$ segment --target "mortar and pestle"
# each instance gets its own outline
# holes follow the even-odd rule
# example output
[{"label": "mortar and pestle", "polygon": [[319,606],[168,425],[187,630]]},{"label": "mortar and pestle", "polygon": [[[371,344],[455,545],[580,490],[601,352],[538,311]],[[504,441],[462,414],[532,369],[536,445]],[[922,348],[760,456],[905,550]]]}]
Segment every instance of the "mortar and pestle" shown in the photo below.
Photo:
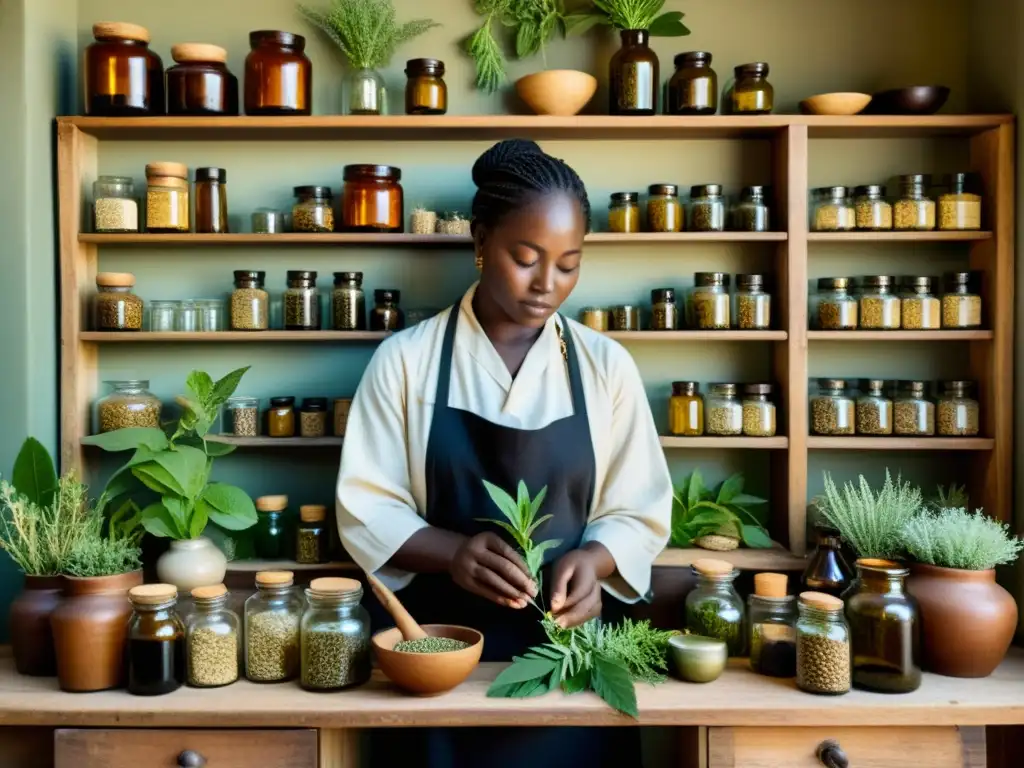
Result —
[{"label": "mortar and pestle", "polygon": [[[483,647],[483,635],[479,631],[463,626],[437,624],[419,625],[392,592],[375,575],[367,574],[368,581],[376,597],[396,622],[395,627],[377,632],[371,639],[381,671],[397,686],[409,692],[420,695],[433,695],[447,692],[462,683],[479,663]],[[454,651],[427,653],[396,651],[393,646],[404,640],[418,640],[429,636],[449,638],[468,643],[467,647]]]}]

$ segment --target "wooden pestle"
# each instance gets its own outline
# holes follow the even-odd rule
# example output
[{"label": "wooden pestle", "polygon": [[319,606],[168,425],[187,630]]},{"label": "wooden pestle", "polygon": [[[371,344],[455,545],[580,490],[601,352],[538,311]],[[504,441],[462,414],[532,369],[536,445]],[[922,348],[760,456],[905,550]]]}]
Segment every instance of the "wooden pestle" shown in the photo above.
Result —
[{"label": "wooden pestle", "polygon": [[405,640],[418,640],[428,636],[421,626],[417,623],[394,594],[373,574],[367,573],[366,575],[373,592],[382,605],[391,615]]}]

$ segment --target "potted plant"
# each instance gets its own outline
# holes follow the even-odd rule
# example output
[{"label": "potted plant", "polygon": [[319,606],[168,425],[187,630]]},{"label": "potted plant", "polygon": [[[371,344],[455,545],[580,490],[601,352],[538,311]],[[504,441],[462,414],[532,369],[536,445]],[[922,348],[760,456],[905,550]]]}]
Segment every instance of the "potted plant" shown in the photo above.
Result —
[{"label": "potted plant", "polygon": [[957,677],[985,677],[992,673],[1005,656],[1017,625],[1018,610],[1014,599],[995,579],[995,566],[1015,562],[1024,544],[1020,539],[1011,535],[1008,526],[985,516],[980,510],[971,514],[965,508],[946,508],[931,512],[921,512],[903,526],[903,539],[906,550],[913,559],[908,590],[919,602],[922,628],[922,655],[925,668],[935,673]]},{"label": "potted plant", "polygon": [[399,24],[392,0],[332,0],[331,9],[323,11],[299,5],[300,13],[334,42],[346,57],[351,69],[344,93],[346,104],[343,111],[353,115],[378,115],[386,112],[386,95],[384,80],[377,70],[387,65],[398,47],[439,24],[429,19],[418,19]]},{"label": "potted plant", "polygon": [[744,479],[741,473],[734,474],[714,489],[705,487],[700,472],[696,469],[683,482],[673,495],[672,525],[669,546],[683,548],[694,546],[716,551],[728,551],[736,549],[742,543],[751,548],[770,548],[772,543],[760,517],[749,508],[765,505],[765,499],[744,493]]}]

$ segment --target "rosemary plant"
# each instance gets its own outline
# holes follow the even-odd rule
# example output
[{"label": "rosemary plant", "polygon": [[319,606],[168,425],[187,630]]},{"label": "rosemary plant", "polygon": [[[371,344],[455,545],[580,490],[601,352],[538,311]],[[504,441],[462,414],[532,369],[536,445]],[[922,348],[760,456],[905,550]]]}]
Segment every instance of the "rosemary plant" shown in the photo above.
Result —
[{"label": "rosemary plant", "polygon": [[1014,562],[1024,547],[1024,541],[1011,534],[1008,526],[984,515],[981,510],[971,513],[964,508],[946,508],[934,513],[921,512],[904,525],[903,534],[906,550],[918,562],[941,567],[976,571],[992,569],[996,566]]},{"label": "rosemary plant", "polygon": [[904,527],[923,508],[921,489],[902,482],[899,476],[894,483],[887,469],[885,483],[876,495],[865,478],[860,476],[858,485],[847,483],[841,492],[826,471],[824,478],[825,495],[815,500],[819,512],[836,529],[860,557],[897,558],[902,554]]}]

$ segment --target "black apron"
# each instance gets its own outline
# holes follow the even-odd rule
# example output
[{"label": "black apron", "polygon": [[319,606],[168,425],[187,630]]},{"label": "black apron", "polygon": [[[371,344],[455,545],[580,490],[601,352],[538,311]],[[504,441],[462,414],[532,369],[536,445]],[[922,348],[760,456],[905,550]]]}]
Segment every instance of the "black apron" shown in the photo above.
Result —
[{"label": "black apron", "polygon": [[[433,414],[426,455],[427,520],[430,524],[470,536],[487,531],[505,534],[497,525],[478,519],[505,520],[483,486],[483,478],[515,497],[518,483],[522,479],[533,497],[546,485],[547,493],[539,515],[554,515],[534,534],[534,540],[561,539],[561,545],[546,552],[542,575],[545,605],[550,605],[550,563],[580,545],[594,494],[596,469],[585,398],[575,346],[567,323],[562,319],[564,346],[574,413],[537,430],[521,430],[491,423],[480,416],[448,406],[453,352],[460,307],[456,304],[450,312],[443,342]],[[508,768],[584,765],[595,768],[605,765],[620,767],[639,758],[639,736],[633,728],[480,728],[404,730],[400,739],[383,733],[372,741],[372,765],[388,766],[402,754],[423,755],[412,764],[429,768]],[[445,574],[419,574],[409,586],[399,592],[399,598],[418,622],[469,625],[484,633],[483,661],[506,661],[547,640],[540,623],[540,613],[532,606],[517,610],[498,605],[461,589]],[[366,601],[377,628],[394,625],[372,597]],[[622,606],[605,593],[603,618],[620,613]]]}]

